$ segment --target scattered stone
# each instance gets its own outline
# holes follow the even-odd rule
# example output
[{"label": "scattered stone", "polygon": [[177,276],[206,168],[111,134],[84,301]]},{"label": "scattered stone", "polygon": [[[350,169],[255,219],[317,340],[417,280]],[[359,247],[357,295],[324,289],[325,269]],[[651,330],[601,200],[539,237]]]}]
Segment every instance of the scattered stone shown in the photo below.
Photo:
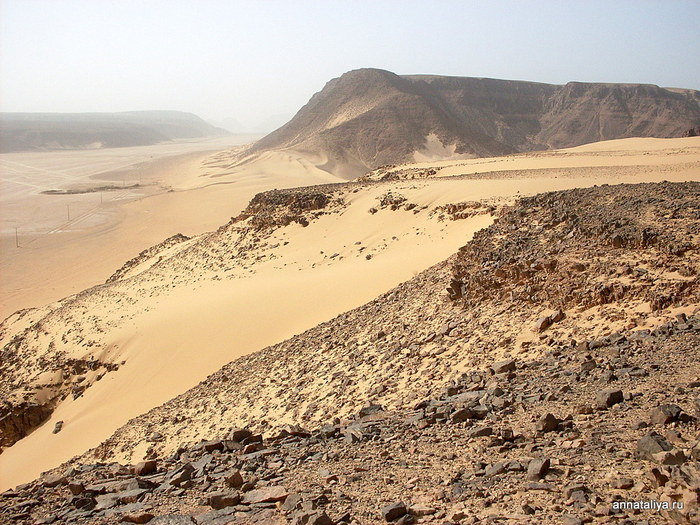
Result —
[{"label": "scattered stone", "polygon": [[157,468],[157,461],[153,460],[146,460],[148,461],[143,461],[137,464],[133,468],[133,473],[137,476],[146,476],[156,472]]},{"label": "scattered stone", "polygon": [[397,502],[386,506],[381,509],[381,513],[385,521],[390,522],[394,522],[408,513],[406,505],[402,502]]},{"label": "scattered stone", "polygon": [[528,465],[527,472],[527,479],[531,481],[537,481],[546,475],[550,468],[550,460],[547,458],[535,458],[530,461]]},{"label": "scattered stone", "polygon": [[536,429],[541,432],[550,432],[554,431],[558,429],[561,422],[562,421],[551,413],[547,413],[540,417],[536,425]]},{"label": "scattered stone", "polygon": [[241,498],[239,494],[233,493],[218,492],[210,494],[207,501],[208,505],[217,510],[237,505],[241,502]]},{"label": "scattered stone", "polygon": [[624,401],[624,396],[622,390],[612,389],[607,389],[596,392],[596,404],[599,409],[606,409]]},{"label": "scattered stone", "polygon": [[122,515],[122,521],[129,523],[142,524],[149,523],[154,517],[154,515],[148,512],[134,512]]},{"label": "scattered stone", "polygon": [[668,443],[668,441],[657,433],[652,431],[640,438],[637,444],[637,453],[643,458],[654,461],[654,454],[661,452],[672,450],[673,447]]},{"label": "scattered stone", "polygon": [[247,492],[243,495],[242,503],[247,504],[254,504],[270,502],[283,501],[285,500],[289,493],[283,486],[269,486]]},{"label": "scattered stone", "polygon": [[650,416],[651,423],[657,425],[666,425],[679,420],[683,410],[679,406],[672,404],[665,404],[653,409]]}]

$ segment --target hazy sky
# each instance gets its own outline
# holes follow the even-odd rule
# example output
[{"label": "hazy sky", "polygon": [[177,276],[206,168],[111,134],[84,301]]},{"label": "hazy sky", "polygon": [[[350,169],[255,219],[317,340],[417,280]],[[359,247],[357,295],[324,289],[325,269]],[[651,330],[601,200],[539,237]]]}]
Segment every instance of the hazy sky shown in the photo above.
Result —
[{"label": "hazy sky", "polygon": [[209,120],[235,119],[248,128],[287,119],[330,79],[357,67],[378,67],[402,74],[424,73],[528,80],[557,83],[580,81],[636,82],[700,89],[700,61],[698,51],[700,1],[587,0],[525,1],[339,1],[93,0],[0,0],[0,110],[5,111],[48,111],[65,112],[173,109],[193,112]]}]

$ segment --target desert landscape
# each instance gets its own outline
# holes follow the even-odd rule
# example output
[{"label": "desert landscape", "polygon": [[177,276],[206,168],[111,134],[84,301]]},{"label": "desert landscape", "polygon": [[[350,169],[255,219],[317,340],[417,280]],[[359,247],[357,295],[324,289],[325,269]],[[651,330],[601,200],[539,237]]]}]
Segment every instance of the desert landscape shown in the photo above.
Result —
[{"label": "desert landscape", "polygon": [[[700,90],[625,82],[541,82],[432,74],[402,74],[370,67],[354,68],[318,84],[286,124],[265,134],[231,133],[189,111],[109,110],[77,112],[12,109],[0,115],[0,523],[23,525],[148,523],[153,525],[600,524],[700,524]],[[240,79],[231,92],[211,45],[205,61],[218,85],[208,96],[191,96],[191,83],[177,84],[177,100],[215,105],[246,92]],[[274,86],[280,105],[305,75],[288,70]],[[158,48],[143,47],[141,58],[157,70]],[[192,55],[180,47],[185,69],[199,44],[193,41]],[[193,34],[209,38],[187,13]],[[158,76],[140,72],[145,85]],[[222,114],[216,122],[239,122]]]}]

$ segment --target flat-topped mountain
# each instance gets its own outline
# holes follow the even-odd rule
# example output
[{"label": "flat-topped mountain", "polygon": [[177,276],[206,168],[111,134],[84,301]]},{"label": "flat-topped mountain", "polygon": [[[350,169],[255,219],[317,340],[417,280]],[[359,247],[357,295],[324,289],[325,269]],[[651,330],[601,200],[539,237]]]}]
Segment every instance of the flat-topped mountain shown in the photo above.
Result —
[{"label": "flat-topped mountain", "polygon": [[77,149],[107,147],[122,147],[148,145],[170,140],[208,137],[227,135],[225,130],[212,126],[194,114],[175,111],[134,111],[113,113],[0,113],[0,152],[63,149]]},{"label": "flat-topped mountain", "polygon": [[479,78],[420,75],[401,76],[380,69],[358,69],[330,81],[303,106],[291,121],[254,144],[248,153],[287,149],[310,155],[326,170],[351,178],[382,165],[417,160],[461,156],[480,157],[575,146],[602,140],[632,137],[678,137],[700,123],[700,92],[692,90],[666,89],[654,85],[569,82],[564,86],[530,82]]}]

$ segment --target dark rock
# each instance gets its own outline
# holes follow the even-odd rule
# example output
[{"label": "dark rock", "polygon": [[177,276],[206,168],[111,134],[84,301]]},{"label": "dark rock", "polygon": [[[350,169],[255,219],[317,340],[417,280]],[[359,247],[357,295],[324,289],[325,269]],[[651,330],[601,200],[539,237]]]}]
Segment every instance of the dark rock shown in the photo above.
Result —
[{"label": "dark rock", "polygon": [[210,494],[207,500],[208,505],[217,510],[237,505],[241,502],[241,496],[237,493],[232,493],[218,492]]},{"label": "dark rock", "polygon": [[561,420],[552,414],[548,413],[540,417],[537,423],[536,429],[541,432],[550,432],[554,431],[558,429],[561,422]]},{"label": "dark rock", "polygon": [[118,493],[116,495],[120,504],[125,504],[134,503],[141,500],[149,491],[148,489],[142,489],[138,488],[136,489],[130,490]]},{"label": "dark rock", "polygon": [[393,522],[397,520],[403,516],[407,514],[407,509],[406,505],[402,502],[397,502],[386,506],[381,509],[381,514],[385,521],[389,522]]},{"label": "dark rock", "polygon": [[307,525],[334,525],[334,521],[323,511],[316,511],[309,514],[308,513],[301,521]]},{"label": "dark rock", "polygon": [[237,428],[233,428],[229,433],[227,437],[227,440],[240,443],[245,439],[253,436],[252,432],[246,429]]},{"label": "dark rock", "polygon": [[650,472],[650,478],[655,488],[663,487],[670,479],[668,475],[657,468],[652,468]]},{"label": "dark rock", "polygon": [[72,482],[68,484],[69,491],[74,495],[78,495],[82,493],[85,489],[84,485],[81,483],[79,483]]},{"label": "dark rock", "polygon": [[457,423],[467,421],[475,418],[474,412],[468,408],[463,408],[457,410],[451,414],[450,418],[453,423]]},{"label": "dark rock", "polygon": [[596,392],[596,404],[600,409],[604,409],[609,408],[616,404],[620,403],[624,401],[624,396],[622,390],[610,389],[607,389]]},{"label": "dark rock", "polygon": [[530,461],[528,465],[527,472],[527,479],[531,481],[537,481],[546,475],[549,470],[550,466],[550,460],[547,458],[535,458]]},{"label": "dark rock", "polygon": [[654,460],[653,455],[659,452],[670,451],[672,447],[667,440],[655,432],[650,432],[638,440],[637,447],[637,453],[643,458],[650,460]]},{"label": "dark rock", "polygon": [[77,496],[71,500],[71,505],[77,509],[87,510],[91,510],[97,506],[97,500],[91,497]]},{"label": "dark rock", "polygon": [[157,462],[154,460],[149,460],[147,461],[143,461],[137,464],[133,468],[133,473],[138,476],[146,476],[156,472],[157,468]]},{"label": "dark rock", "polygon": [[650,417],[651,423],[657,425],[666,425],[673,422],[678,421],[682,413],[682,411],[680,407],[674,404],[664,404],[652,410]]},{"label": "dark rock", "polygon": [[186,463],[177,469],[173,472],[168,480],[169,484],[177,486],[191,479],[193,473],[195,469],[190,463]]},{"label": "dark rock", "polygon": [[244,482],[243,476],[239,470],[233,470],[224,478],[227,485],[233,488],[239,489],[243,486]]}]

